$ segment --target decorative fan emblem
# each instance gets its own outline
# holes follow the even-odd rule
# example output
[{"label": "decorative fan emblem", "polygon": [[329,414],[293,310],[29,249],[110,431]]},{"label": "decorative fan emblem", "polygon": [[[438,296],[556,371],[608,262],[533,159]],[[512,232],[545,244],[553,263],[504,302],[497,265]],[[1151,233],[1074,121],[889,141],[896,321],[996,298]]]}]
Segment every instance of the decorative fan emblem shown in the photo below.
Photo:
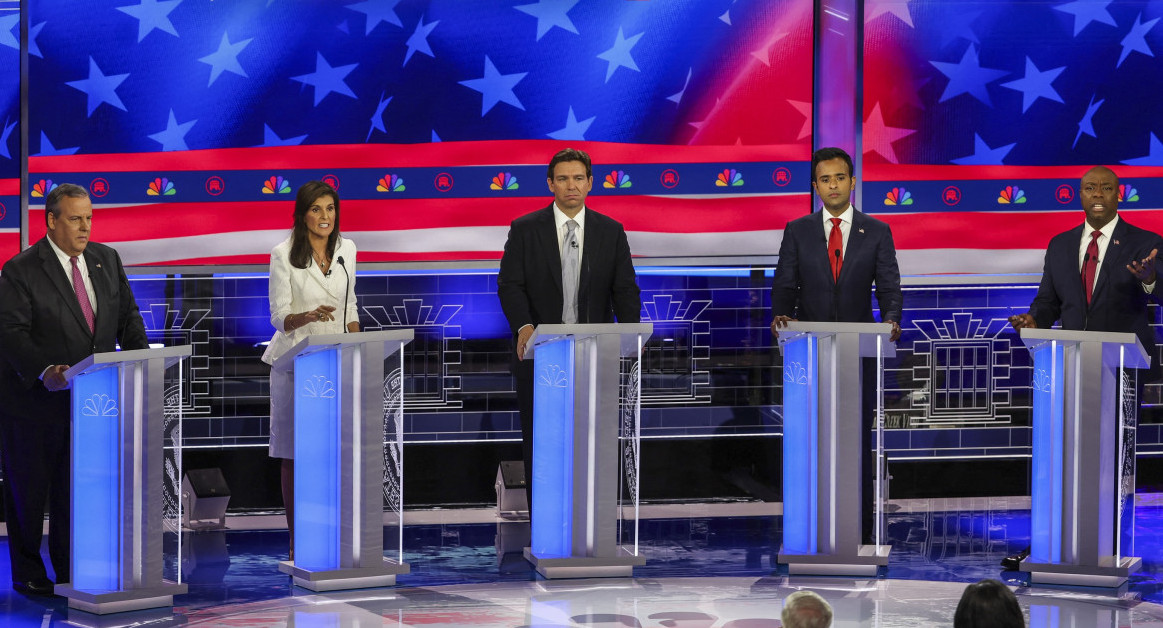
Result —
[{"label": "decorative fan emblem", "polygon": [[336,392],[333,383],[324,376],[320,375],[315,375],[308,378],[304,386],[303,393],[306,397],[330,399],[336,397]]}]

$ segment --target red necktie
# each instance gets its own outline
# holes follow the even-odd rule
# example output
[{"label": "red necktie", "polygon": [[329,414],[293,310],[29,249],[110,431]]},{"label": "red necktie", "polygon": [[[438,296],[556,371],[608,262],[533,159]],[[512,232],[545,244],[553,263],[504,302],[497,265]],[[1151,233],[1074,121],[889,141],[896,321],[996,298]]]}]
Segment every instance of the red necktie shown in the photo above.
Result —
[{"label": "red necktie", "polygon": [[78,266],[78,257],[70,257],[72,269],[72,281],[75,293],[91,333],[94,331],[94,313],[85,286],[83,277]]},{"label": "red necktie", "polygon": [[828,240],[829,257],[831,265],[834,281],[837,281],[842,267],[843,245],[843,236],[840,228],[841,218],[831,218],[832,226]]},{"label": "red necktie", "polygon": [[1091,303],[1098,261],[1098,247],[1097,240],[1102,232],[1096,230],[1091,235],[1091,240],[1087,247],[1082,268],[1082,281],[1085,288],[1087,305]]}]

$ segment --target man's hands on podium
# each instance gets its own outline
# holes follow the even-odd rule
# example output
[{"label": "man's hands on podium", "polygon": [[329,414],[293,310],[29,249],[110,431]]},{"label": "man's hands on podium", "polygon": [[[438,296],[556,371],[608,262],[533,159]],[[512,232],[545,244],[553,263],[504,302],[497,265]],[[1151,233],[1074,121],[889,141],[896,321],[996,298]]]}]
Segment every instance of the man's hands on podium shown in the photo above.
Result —
[{"label": "man's hands on podium", "polygon": [[[778,339],[779,335],[778,329],[787,327],[787,323],[797,320],[785,315],[780,315],[775,317],[771,325],[771,330],[774,338]],[[885,321],[892,325],[892,330],[890,336],[890,341],[895,343],[901,336],[902,330],[898,321]]]},{"label": "man's hands on podium", "polygon": [[1015,329],[1019,330],[1025,328],[1037,328],[1037,324],[1033,316],[1028,313],[1014,315],[1009,317],[1008,321]]},{"label": "man's hands on podium", "polygon": [[771,330],[774,338],[778,340],[779,334],[778,328],[786,328],[788,322],[792,322],[798,320],[785,315],[777,315],[774,319],[771,325]]},{"label": "man's hands on podium", "polygon": [[1153,249],[1147,257],[1140,261],[1133,261],[1125,267],[1143,284],[1148,285],[1155,283],[1156,279],[1155,262],[1158,249]]},{"label": "man's hands on podium", "polygon": [[533,334],[535,328],[532,324],[527,324],[520,328],[518,332],[516,344],[516,351],[519,361],[524,359],[528,342]]},{"label": "man's hands on podium", "polygon": [[57,391],[66,389],[69,385],[68,381],[64,376],[65,371],[69,368],[69,365],[51,365],[44,373],[42,379],[43,384],[48,391]]}]

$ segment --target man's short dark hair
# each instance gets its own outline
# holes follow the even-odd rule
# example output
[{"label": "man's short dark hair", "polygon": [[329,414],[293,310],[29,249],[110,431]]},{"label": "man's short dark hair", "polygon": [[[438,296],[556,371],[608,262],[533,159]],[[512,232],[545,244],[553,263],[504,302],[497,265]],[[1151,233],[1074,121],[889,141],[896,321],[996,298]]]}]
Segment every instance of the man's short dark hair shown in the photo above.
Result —
[{"label": "man's short dark hair", "polygon": [[547,174],[547,179],[553,179],[555,166],[560,163],[574,161],[581,162],[585,168],[587,178],[592,178],[592,170],[590,157],[586,152],[570,148],[567,148],[555,154],[549,163]]},{"label": "man's short dark hair", "polygon": [[86,189],[78,185],[69,183],[62,183],[53,188],[46,197],[46,202],[45,223],[47,228],[49,213],[58,218],[60,214],[60,203],[63,198],[88,198],[89,195]]},{"label": "man's short dark hair", "polygon": [[827,161],[839,158],[844,160],[847,166],[849,178],[854,175],[854,167],[852,158],[842,149],[835,147],[826,147],[817,150],[813,153],[811,163],[811,177],[812,181],[816,181],[816,170],[817,166],[820,162]]},{"label": "man's short dark hair", "polygon": [[1009,587],[996,579],[986,579],[966,587],[955,611],[953,622],[954,628],[976,628],[980,627],[999,628],[1025,628],[1025,620],[1015,595]]}]

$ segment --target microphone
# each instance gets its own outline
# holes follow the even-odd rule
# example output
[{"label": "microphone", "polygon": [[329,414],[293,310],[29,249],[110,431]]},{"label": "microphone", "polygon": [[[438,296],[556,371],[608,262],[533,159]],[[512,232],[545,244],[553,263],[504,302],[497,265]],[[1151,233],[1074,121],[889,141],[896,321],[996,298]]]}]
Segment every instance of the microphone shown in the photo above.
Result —
[{"label": "microphone", "polygon": [[351,273],[348,272],[348,265],[343,263],[343,257],[342,255],[335,258],[335,261],[339,263],[343,268],[343,274],[348,277],[347,287],[343,288],[343,333],[348,334],[348,295],[351,291]]}]

